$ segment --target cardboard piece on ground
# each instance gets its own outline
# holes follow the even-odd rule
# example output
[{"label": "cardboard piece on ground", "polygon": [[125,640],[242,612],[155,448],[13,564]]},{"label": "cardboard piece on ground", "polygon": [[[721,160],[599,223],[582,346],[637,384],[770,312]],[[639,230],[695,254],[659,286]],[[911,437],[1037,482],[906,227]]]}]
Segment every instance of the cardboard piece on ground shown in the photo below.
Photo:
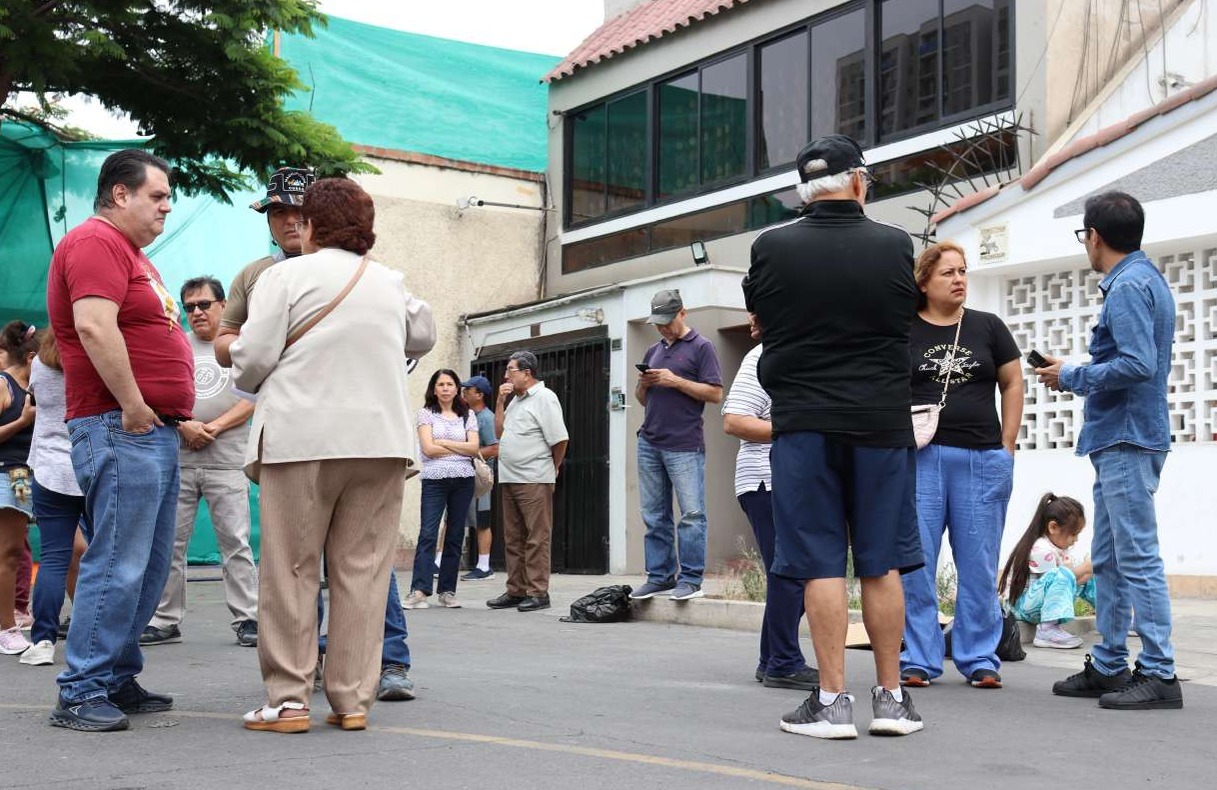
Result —
[{"label": "cardboard piece on ground", "polygon": [[[845,644],[846,648],[869,648],[871,645],[869,637],[864,624],[861,622],[849,623]],[[951,622],[953,618],[947,616],[939,612],[939,622],[941,626]]]}]

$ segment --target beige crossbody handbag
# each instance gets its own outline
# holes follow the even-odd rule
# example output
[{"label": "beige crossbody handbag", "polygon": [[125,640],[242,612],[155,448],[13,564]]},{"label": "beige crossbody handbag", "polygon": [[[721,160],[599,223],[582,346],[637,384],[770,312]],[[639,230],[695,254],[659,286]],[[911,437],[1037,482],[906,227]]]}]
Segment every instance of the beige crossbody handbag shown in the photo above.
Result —
[{"label": "beige crossbody handbag", "polygon": [[[336,308],[348,295],[353,289],[366,271],[368,260],[366,255],[361,258],[359,267],[344,287],[324,308],[289,335],[284,346],[284,351],[296,343],[308,332]],[[261,436],[259,436],[258,453],[258,459],[245,467],[245,472],[248,479],[255,483],[260,481],[262,446]]]},{"label": "beige crossbody handbag", "polygon": [[962,309],[957,326],[941,397],[937,404],[915,405],[911,408],[913,430],[917,448],[921,449],[925,447],[932,441],[938,426],[940,413],[945,406],[949,384],[954,366],[955,356],[958,350],[958,345],[963,318]]}]

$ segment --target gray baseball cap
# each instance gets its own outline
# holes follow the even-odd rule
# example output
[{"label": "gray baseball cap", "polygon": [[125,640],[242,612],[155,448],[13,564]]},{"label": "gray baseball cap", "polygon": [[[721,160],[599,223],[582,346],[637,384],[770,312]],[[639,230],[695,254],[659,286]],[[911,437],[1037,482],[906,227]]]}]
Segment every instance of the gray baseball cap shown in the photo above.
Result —
[{"label": "gray baseball cap", "polygon": [[651,314],[647,320],[648,324],[669,324],[684,307],[680,293],[678,289],[662,290],[655,294],[651,301]]}]

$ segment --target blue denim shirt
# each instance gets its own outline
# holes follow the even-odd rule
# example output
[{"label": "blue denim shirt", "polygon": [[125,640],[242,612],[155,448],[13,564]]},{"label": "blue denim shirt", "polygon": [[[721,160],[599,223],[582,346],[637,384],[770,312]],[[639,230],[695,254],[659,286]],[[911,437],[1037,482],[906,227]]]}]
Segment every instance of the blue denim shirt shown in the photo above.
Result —
[{"label": "blue denim shirt", "polygon": [[1164,277],[1141,251],[1134,251],[1121,260],[1098,284],[1105,298],[1089,345],[1090,363],[1085,365],[1063,365],[1059,377],[1062,389],[1085,396],[1085,421],[1076,448],[1077,455],[1088,455],[1124,442],[1153,451],[1169,451],[1170,443],[1167,389],[1176,314],[1174,300]]}]

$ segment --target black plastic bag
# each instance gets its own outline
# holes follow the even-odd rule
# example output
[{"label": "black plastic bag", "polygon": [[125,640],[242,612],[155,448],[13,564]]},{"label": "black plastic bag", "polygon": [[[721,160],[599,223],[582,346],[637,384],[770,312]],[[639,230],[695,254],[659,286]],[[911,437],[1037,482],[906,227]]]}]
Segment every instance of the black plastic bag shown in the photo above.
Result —
[{"label": "black plastic bag", "polygon": [[[1002,631],[996,651],[998,658],[1004,662],[1016,662],[1026,659],[1026,654],[1022,645],[1018,622],[1012,613],[1006,613],[1003,617]],[[951,658],[953,620],[943,627],[945,642],[945,658]]]},{"label": "black plastic bag", "polygon": [[629,585],[609,585],[597,589],[573,602],[570,607],[570,616],[561,618],[561,622],[592,623],[623,622],[629,620],[631,612],[629,594],[633,591]]},{"label": "black plastic bag", "polygon": [[1022,645],[1019,624],[1013,613],[1004,613],[1002,632],[996,651],[998,658],[1005,662],[1011,662],[1020,661],[1026,659],[1026,653]]}]

